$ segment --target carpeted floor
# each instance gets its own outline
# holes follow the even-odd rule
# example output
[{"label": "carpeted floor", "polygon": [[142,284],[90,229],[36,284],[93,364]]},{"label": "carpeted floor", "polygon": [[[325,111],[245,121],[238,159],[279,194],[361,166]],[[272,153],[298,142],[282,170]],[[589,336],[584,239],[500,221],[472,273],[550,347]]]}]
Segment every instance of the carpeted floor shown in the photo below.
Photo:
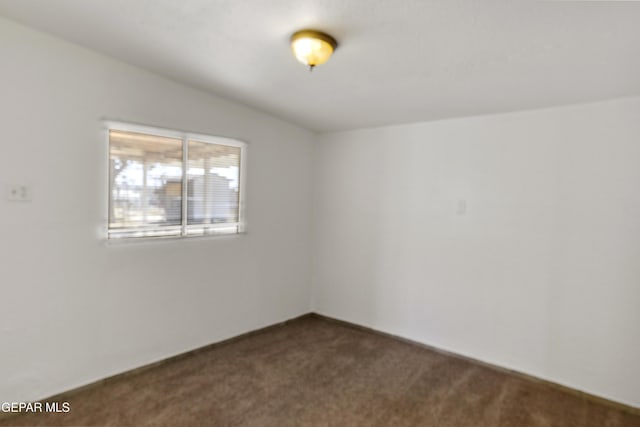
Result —
[{"label": "carpeted floor", "polygon": [[135,374],[124,376],[66,397],[72,406],[68,414],[28,414],[1,420],[0,425],[101,425],[124,426],[161,425],[172,426],[362,426],[515,427],[539,426],[578,427],[623,427],[640,426],[640,417],[559,390],[551,386],[431,351],[422,347],[318,317],[303,317],[250,336],[187,356]]}]

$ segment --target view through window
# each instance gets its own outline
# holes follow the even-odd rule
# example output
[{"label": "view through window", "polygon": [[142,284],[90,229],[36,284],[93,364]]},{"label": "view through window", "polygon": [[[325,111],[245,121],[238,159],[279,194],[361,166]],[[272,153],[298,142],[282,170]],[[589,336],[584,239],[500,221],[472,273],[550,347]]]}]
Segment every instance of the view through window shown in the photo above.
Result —
[{"label": "view through window", "polygon": [[177,137],[124,130],[110,129],[109,134],[109,238],[188,236],[237,233],[242,231],[241,192],[241,164],[244,146],[241,142],[224,138],[191,136]]}]

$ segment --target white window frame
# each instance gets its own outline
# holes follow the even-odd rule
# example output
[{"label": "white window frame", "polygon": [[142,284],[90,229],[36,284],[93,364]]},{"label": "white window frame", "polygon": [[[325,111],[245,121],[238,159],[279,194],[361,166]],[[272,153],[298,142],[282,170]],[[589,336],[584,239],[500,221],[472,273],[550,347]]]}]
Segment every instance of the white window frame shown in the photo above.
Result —
[{"label": "white window frame", "polygon": [[[245,210],[247,142],[233,138],[189,132],[109,120],[103,122],[106,129],[107,159],[107,209],[106,240],[111,241],[118,241],[196,238],[233,235],[246,233]],[[122,233],[141,232],[153,230],[164,231],[175,230],[180,232],[169,235],[151,236],[147,235],[115,237],[111,234],[117,234],[117,230],[110,230],[109,215],[112,193],[112,184],[110,174],[110,130],[138,133],[161,137],[173,138],[182,140],[183,158],[182,185],[182,220],[181,225],[173,226],[163,226],[157,227],[153,226],[130,228],[123,229]],[[238,222],[201,225],[202,224],[187,224],[188,206],[188,159],[189,141],[217,144],[240,148],[238,212]],[[196,234],[190,234],[189,231],[197,230],[205,228],[207,232]],[[232,228],[236,231],[227,231]]]}]

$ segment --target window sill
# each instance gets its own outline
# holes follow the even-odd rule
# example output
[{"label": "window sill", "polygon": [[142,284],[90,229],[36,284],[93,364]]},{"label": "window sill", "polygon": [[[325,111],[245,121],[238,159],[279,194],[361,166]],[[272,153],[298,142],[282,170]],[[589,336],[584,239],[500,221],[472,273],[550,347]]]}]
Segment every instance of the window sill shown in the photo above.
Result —
[{"label": "window sill", "polygon": [[224,234],[191,235],[193,236],[168,236],[146,237],[113,238],[112,239],[106,238],[103,239],[103,243],[107,246],[124,246],[140,244],[147,244],[172,242],[181,241],[194,241],[213,240],[238,238],[247,235],[246,231],[234,233]]}]

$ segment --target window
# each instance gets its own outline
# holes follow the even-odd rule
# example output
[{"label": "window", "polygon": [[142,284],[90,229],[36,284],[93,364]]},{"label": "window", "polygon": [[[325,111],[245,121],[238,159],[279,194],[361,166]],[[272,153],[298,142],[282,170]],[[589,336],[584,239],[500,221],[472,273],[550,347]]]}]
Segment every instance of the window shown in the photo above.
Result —
[{"label": "window", "polygon": [[219,234],[233,234],[243,231],[242,192],[246,145],[242,142],[227,138],[198,135],[127,125],[109,125],[109,194],[108,235],[110,239],[143,237],[196,236]]}]

